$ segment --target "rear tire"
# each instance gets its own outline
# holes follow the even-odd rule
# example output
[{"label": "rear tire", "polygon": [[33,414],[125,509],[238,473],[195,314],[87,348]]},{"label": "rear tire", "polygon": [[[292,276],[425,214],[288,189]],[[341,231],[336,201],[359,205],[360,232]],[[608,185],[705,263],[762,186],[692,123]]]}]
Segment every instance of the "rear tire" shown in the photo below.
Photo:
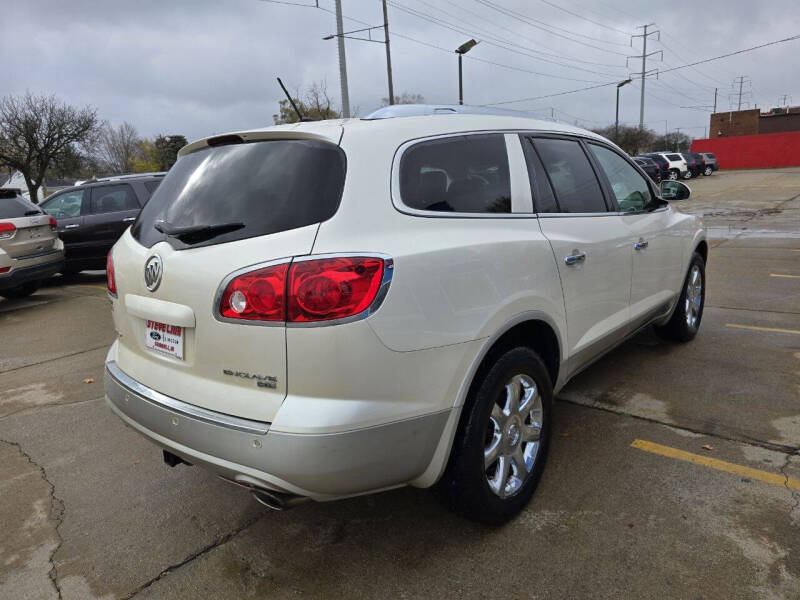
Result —
[{"label": "rear tire", "polygon": [[667,325],[655,327],[656,331],[661,337],[681,342],[691,341],[697,334],[702,319],[705,296],[705,263],[701,255],[695,252],[689,267],[678,302]]},{"label": "rear tire", "polygon": [[502,524],[518,514],[529,501],[538,483],[545,463],[549,440],[553,391],[547,369],[538,355],[530,348],[518,346],[501,353],[487,369],[479,372],[466,401],[447,467],[437,487],[440,495],[449,508],[470,519],[491,524]]},{"label": "rear tire", "polygon": [[703,172],[704,176],[711,176],[713,173],[713,168],[710,166],[706,166]]},{"label": "rear tire", "polygon": [[679,171],[676,169],[671,169],[669,172],[668,179],[671,180],[678,180],[680,176]]},{"label": "rear tire", "polygon": [[0,290],[0,296],[1,296],[7,299],[20,299],[29,296],[37,291],[41,286],[42,281],[35,281],[26,283],[14,288]]},{"label": "rear tire", "polygon": [[682,176],[684,180],[688,180],[692,178],[693,175],[691,170],[687,170]]}]

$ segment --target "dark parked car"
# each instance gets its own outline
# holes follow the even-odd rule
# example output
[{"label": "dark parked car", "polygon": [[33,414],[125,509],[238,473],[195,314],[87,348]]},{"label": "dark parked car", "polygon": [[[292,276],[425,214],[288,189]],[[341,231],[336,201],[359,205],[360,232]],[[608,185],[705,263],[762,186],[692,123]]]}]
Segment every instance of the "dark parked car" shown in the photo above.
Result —
[{"label": "dark parked car", "polygon": [[642,157],[652,160],[658,167],[660,171],[660,176],[662,180],[668,180],[669,178],[670,167],[669,163],[661,154],[655,153],[648,153]]},{"label": "dark parked car", "polygon": [[705,165],[703,173],[705,176],[709,176],[713,174],[713,172],[719,170],[718,162],[716,156],[712,153],[700,153],[704,160]]},{"label": "dark parked car", "polygon": [[697,159],[698,154],[687,152],[685,153],[681,153],[681,155],[687,162],[688,171],[683,175],[684,179],[688,179],[699,176],[704,171],[704,163],[700,160]]},{"label": "dark parked car", "polygon": [[64,273],[76,273],[82,270],[105,270],[107,252],[135,219],[163,178],[163,174],[148,174],[141,176],[123,176],[91,180],[80,185],[63,190],[49,197],[41,203],[41,208],[57,220],[58,233],[65,246],[65,264]]},{"label": "dark parked car", "polygon": [[663,178],[660,167],[651,158],[642,156],[636,156],[632,158],[652,180],[656,184],[660,183]]}]

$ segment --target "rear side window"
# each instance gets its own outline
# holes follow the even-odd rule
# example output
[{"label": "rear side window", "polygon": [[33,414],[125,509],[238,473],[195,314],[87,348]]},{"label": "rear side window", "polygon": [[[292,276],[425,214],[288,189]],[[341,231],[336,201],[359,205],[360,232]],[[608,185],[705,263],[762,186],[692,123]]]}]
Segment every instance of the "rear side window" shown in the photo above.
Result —
[{"label": "rear side window", "polygon": [[57,219],[70,218],[75,218],[81,216],[83,209],[84,200],[89,196],[86,189],[65,192],[45,201],[42,206],[46,212]]},{"label": "rear side window", "polygon": [[428,211],[466,213],[511,213],[511,199],[509,169],[504,134],[481,134],[450,137],[422,142],[407,149],[402,156],[399,169],[400,194],[403,202],[409,208]]},{"label": "rear side window", "polygon": [[92,206],[91,213],[98,214],[127,211],[130,210],[138,210],[140,207],[132,188],[126,184],[96,187],[92,189]]},{"label": "rear side window", "polygon": [[[337,146],[326,142],[306,140],[275,140],[217,146],[197,151],[180,158],[165,177],[140,214],[131,231],[134,238],[148,247],[164,239],[177,249],[210,245],[280,232],[321,222],[333,216],[338,209],[345,181],[346,163],[344,152]],[[154,226],[163,221],[169,229],[186,228],[211,228],[209,234],[178,238],[158,231]],[[231,227],[213,228],[220,225],[231,225]]]},{"label": "rear side window", "polygon": [[665,157],[671,161],[678,161],[683,160],[681,156],[677,154],[670,154]]},{"label": "rear side window", "polygon": [[41,214],[41,211],[33,204],[20,197],[15,195],[8,197],[0,197],[0,218],[12,219]]},{"label": "rear side window", "polygon": [[159,186],[161,182],[160,178],[159,180],[153,180],[144,182],[144,185],[147,190],[149,195],[152,195]]},{"label": "rear side window", "polygon": [[552,185],[561,213],[587,213],[606,212],[607,210],[601,188],[593,169],[579,142],[571,140],[544,138],[537,138],[534,144]]}]

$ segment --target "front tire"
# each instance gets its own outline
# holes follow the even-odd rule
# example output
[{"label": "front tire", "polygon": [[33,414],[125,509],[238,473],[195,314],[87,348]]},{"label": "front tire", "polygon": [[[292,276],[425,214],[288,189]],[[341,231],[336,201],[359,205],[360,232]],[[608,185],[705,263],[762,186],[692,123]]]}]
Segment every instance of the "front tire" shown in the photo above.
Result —
[{"label": "front tire", "polygon": [[519,345],[500,354],[486,370],[479,371],[466,402],[446,470],[438,485],[443,500],[454,511],[473,520],[493,524],[504,523],[519,513],[529,501],[537,485],[544,467],[549,440],[553,391],[547,369],[539,356],[529,348]]},{"label": "front tire", "polygon": [[671,180],[678,180],[680,175],[678,170],[676,169],[671,169],[669,172],[668,179]]},{"label": "front tire", "polygon": [[1,296],[7,299],[20,299],[31,295],[37,291],[41,286],[42,281],[35,281],[33,282],[29,282],[13,288],[2,290],[0,290],[0,296]]},{"label": "front tire", "polygon": [[678,302],[668,323],[664,326],[656,327],[657,333],[664,338],[682,342],[689,342],[696,336],[702,319],[705,296],[705,261],[699,253],[695,252],[691,261]]}]

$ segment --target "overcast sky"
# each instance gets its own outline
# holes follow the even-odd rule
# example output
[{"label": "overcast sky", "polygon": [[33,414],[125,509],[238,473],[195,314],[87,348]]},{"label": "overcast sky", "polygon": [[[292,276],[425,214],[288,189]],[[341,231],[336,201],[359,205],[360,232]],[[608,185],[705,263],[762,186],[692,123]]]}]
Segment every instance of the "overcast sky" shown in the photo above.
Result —
[{"label": "overcast sky", "polygon": [[[96,106],[100,117],[115,125],[128,120],[144,135],[183,133],[190,140],[213,133],[269,125],[282,95],[274,78],[280,75],[291,89],[326,79],[331,98],[340,103],[336,42],[321,39],[335,30],[332,0],[318,0],[322,9],[283,5],[257,0],[105,0],[5,0],[2,5],[4,35],[0,36],[0,56],[4,57],[0,93],[54,93],[71,104]],[[664,49],[664,61],[657,55],[648,60],[648,68],[669,68],[800,33],[800,4],[795,0],[774,0],[768,3],[739,0],[670,1],[591,0],[390,0],[389,11],[395,92],[419,93],[430,103],[457,103],[457,63],[453,49],[471,37],[482,41],[464,59],[465,103],[484,104],[546,95],[626,78],[642,66],[638,60],[625,69],[625,56],[641,54],[641,37],[630,48],[627,33],[641,33],[635,26],[654,21],[661,32],[661,43],[650,37],[647,51]],[[680,107],[713,104],[714,87],[719,87],[718,110],[728,110],[733,77],[747,75],[745,106],[774,107],[786,93],[800,105],[800,39],[696,67],[667,73],[647,82],[645,121],[657,131],[679,128],[695,137],[703,136],[709,113]],[[351,108],[365,116],[387,95],[385,52],[381,44],[346,40]],[[502,106],[549,116],[551,106],[557,118],[589,127],[613,123],[615,86]],[[343,0],[345,31],[383,23],[380,0]],[[638,124],[639,84],[621,89],[620,121]],[[315,0],[290,0],[313,5]]]}]

